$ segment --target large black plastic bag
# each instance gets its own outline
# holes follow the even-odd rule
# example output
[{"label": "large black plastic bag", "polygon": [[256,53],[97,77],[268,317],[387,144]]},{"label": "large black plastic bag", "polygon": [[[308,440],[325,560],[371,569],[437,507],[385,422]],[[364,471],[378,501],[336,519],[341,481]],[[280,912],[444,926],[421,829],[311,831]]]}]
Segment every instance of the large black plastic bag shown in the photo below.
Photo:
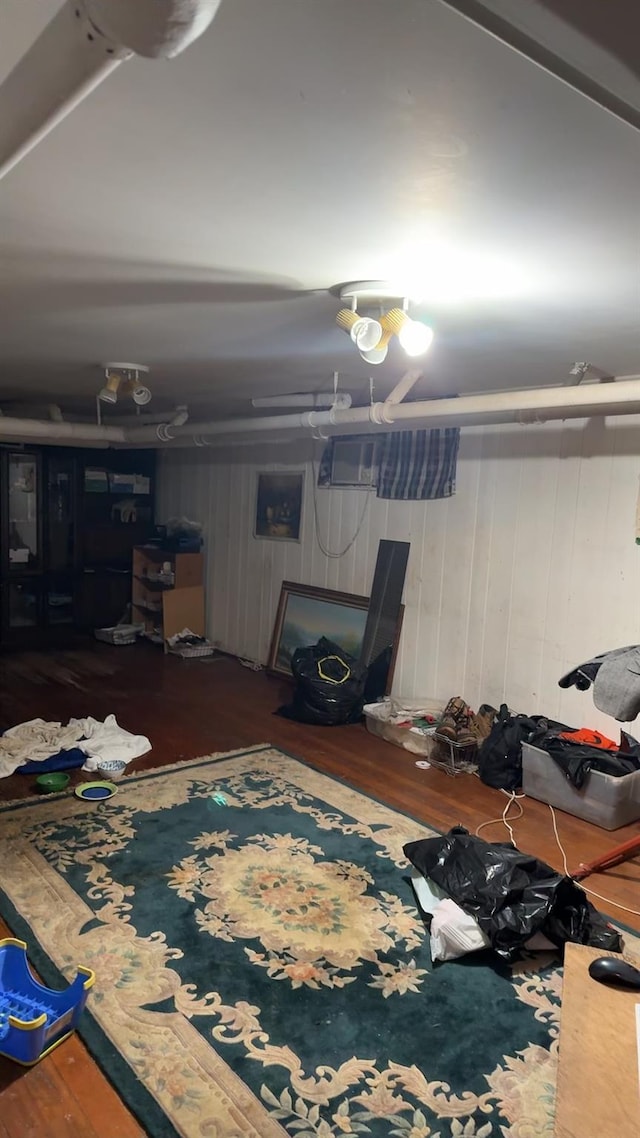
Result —
[{"label": "large black plastic bag", "polygon": [[444,836],[408,843],[404,848],[405,855],[418,871],[441,887],[465,912],[474,916],[496,952],[511,960],[532,936],[539,931],[560,948],[568,941],[590,945],[609,951],[620,951],[620,936],[590,903],[582,889],[570,879],[534,857],[521,852],[509,844],[490,843],[471,835],[463,827],[456,827]]},{"label": "large black plastic bag", "polygon": [[336,644],[323,637],[315,645],[298,649],[294,652],[291,663],[295,686],[291,704],[279,709],[278,714],[301,722],[332,726],[357,722],[361,717],[368,670]]},{"label": "large black plastic bag", "polygon": [[498,789],[514,790],[522,786],[522,743],[530,741],[535,733],[552,728],[557,731],[573,730],[565,725],[548,720],[541,716],[528,717],[523,715],[511,715],[506,704],[502,704],[495,721],[488,736],[479,747],[477,758],[479,777],[485,784]]},{"label": "large black plastic bag", "polygon": [[500,789],[514,790],[522,786],[522,742],[527,740],[529,735],[535,726],[535,722],[524,716],[511,716],[506,704],[502,704],[489,734],[479,747],[477,757],[479,778],[487,785]]}]

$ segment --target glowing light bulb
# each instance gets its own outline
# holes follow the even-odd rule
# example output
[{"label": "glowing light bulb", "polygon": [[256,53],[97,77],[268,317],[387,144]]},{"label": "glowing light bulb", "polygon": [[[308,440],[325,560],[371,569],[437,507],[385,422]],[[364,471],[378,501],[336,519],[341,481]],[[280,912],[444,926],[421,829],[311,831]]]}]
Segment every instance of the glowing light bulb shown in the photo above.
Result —
[{"label": "glowing light bulb", "polygon": [[425,354],[429,350],[434,338],[434,332],[432,328],[418,320],[407,319],[398,335],[398,341],[408,356],[415,357]]},{"label": "glowing light bulb", "polygon": [[386,334],[397,335],[400,344],[408,356],[418,356],[424,354],[430,346],[434,337],[433,329],[419,321],[411,319],[405,311],[397,307],[388,311],[382,318],[381,323]]}]

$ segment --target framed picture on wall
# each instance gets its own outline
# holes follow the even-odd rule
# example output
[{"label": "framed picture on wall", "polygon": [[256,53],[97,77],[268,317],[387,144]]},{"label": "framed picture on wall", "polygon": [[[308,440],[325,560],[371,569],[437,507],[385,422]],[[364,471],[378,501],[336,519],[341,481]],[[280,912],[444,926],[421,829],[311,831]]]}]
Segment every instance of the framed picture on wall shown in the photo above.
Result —
[{"label": "framed picture on wall", "polygon": [[360,655],[368,613],[369,597],[284,581],[282,585],[267,667],[272,672],[291,677],[291,659],[296,648],[314,645],[323,636],[331,640],[356,659]]},{"label": "framed picture on wall", "polygon": [[275,472],[259,472],[257,476],[254,538],[284,541],[300,541],[301,532],[304,479],[304,471],[283,473]]}]

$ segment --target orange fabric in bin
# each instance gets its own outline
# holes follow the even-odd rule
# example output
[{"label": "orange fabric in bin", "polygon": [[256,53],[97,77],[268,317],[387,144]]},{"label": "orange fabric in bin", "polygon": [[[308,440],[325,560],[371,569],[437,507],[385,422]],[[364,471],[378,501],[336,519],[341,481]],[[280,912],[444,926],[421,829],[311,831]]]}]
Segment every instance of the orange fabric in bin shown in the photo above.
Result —
[{"label": "orange fabric in bin", "polygon": [[570,742],[587,745],[607,750],[619,751],[621,745],[609,739],[600,733],[589,729],[583,728],[575,731],[569,731],[561,733],[559,737]]}]

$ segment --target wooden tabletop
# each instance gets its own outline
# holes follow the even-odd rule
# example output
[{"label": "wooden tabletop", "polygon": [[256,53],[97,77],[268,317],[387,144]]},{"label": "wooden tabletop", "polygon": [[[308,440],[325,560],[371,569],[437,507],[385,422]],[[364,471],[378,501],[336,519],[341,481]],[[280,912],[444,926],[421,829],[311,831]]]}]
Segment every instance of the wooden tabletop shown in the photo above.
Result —
[{"label": "wooden tabletop", "polygon": [[591,961],[603,955],[615,955],[581,945],[569,944],[566,946],[561,1019],[555,1138],[637,1138],[640,1134],[640,1091],[636,1029],[636,1006],[640,1001],[640,993],[599,983],[590,977],[588,968]]}]

